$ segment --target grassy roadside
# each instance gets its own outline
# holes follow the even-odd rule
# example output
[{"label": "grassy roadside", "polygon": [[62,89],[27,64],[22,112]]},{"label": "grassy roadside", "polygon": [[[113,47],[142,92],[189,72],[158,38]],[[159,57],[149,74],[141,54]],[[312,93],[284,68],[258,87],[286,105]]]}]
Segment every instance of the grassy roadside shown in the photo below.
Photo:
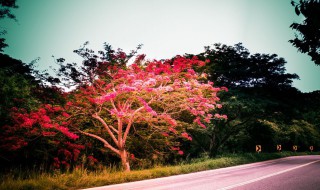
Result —
[{"label": "grassy roadside", "polygon": [[[268,160],[290,156],[311,154],[309,153],[303,153],[283,152],[281,153],[261,153],[259,154],[255,153],[237,154],[223,155],[213,159],[204,158],[192,160],[187,163],[183,163],[173,166],[163,166],[145,170],[138,170],[127,173],[120,172],[107,169],[97,172],[89,172],[85,170],[76,170],[71,173],[61,174],[63,173],[49,174],[34,174],[28,179],[20,179],[22,178],[15,179],[9,175],[1,176],[0,178],[1,182],[0,187],[1,190],[9,189],[30,190],[40,190],[59,189],[63,190],[68,189],[79,189],[114,184],[134,181],[181,174],[220,168],[255,162]],[[319,154],[319,152],[315,152],[314,154]]]}]

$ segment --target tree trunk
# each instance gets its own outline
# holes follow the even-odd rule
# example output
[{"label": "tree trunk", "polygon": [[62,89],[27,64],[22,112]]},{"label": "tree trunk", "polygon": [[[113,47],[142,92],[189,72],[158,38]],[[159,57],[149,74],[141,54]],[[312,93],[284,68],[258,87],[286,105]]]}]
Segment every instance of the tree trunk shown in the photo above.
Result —
[{"label": "tree trunk", "polygon": [[120,156],[123,169],[125,172],[129,172],[130,170],[130,165],[127,153],[125,150],[120,150]]},{"label": "tree trunk", "polygon": [[209,157],[213,158],[216,157],[218,152],[219,146],[216,138],[216,134],[213,132],[211,135],[209,149]]}]

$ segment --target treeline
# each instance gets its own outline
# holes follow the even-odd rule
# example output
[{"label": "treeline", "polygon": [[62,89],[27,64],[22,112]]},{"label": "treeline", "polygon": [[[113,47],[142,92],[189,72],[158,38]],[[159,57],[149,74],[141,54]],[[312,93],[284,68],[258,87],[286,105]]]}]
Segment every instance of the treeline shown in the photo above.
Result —
[{"label": "treeline", "polygon": [[[122,113],[113,111],[105,106],[111,100],[127,103],[132,100],[132,108],[143,106],[144,110],[130,129],[125,148],[125,155],[132,168],[145,168],[160,164],[168,164],[187,159],[204,156],[214,157],[220,153],[253,152],[257,144],[262,145],[263,151],[274,152],[277,144],[281,144],[283,149],[291,150],[292,145],[298,145],[298,151],[307,151],[310,146],[314,146],[315,151],[320,149],[320,100],[320,90],[305,94],[292,86],[292,82],[299,77],[295,74],[286,73],[285,67],[286,61],[274,54],[252,54],[240,44],[232,46],[217,44],[205,48],[204,52],[197,55],[188,54],[163,61],[149,61],[144,59],[144,55],[136,55],[140,47],[126,55],[121,49],[115,50],[106,43],[105,49],[97,53],[84,47],[74,51],[84,59],[81,64],[66,63],[64,59],[56,59],[59,66],[56,77],[36,70],[34,66],[1,54],[0,75],[1,96],[0,113],[0,150],[1,168],[6,170],[13,167],[28,168],[36,168],[41,171],[48,171],[56,169],[67,170],[82,167],[89,169],[97,169],[104,166],[117,165],[124,159],[120,154],[122,150],[119,144],[109,144],[119,148],[119,155],[101,140],[89,134],[97,135],[109,142],[113,142],[107,127],[103,128],[104,123],[99,123],[95,113],[99,113],[106,125],[115,127],[110,129],[118,136],[117,125],[130,123]],[[203,101],[210,90],[217,91],[217,99],[206,106],[196,99],[200,94]],[[185,92],[177,87],[176,80],[182,81],[180,88],[197,89],[193,94]],[[130,83],[134,80],[150,85],[146,89],[137,83]],[[150,95],[154,92],[162,98],[157,102]],[[127,65],[129,59],[134,59],[135,67]],[[200,87],[213,83],[216,88]],[[125,112],[120,103],[114,107]],[[61,89],[61,85],[72,90],[67,92]],[[122,94],[119,96],[120,83],[127,84],[121,86]],[[189,104],[184,104],[185,97],[189,98]],[[132,97],[139,93],[139,97],[134,101]],[[179,104],[190,108],[183,110]],[[229,91],[221,89],[217,87],[227,87]],[[142,79],[127,79],[134,76]],[[151,77],[148,73],[159,73]],[[105,107],[109,112],[99,110]]]}]

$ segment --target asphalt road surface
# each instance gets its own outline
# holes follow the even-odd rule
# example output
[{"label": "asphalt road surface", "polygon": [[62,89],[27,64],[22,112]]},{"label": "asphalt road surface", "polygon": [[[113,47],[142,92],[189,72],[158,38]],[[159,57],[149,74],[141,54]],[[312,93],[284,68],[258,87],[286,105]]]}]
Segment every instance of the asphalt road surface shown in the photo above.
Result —
[{"label": "asphalt road surface", "polygon": [[91,190],[164,190],[168,189],[173,190],[225,190],[229,189],[240,190],[320,190],[320,155],[312,155],[308,156],[302,156],[290,157],[274,160],[238,166],[219,169],[200,172],[160,178],[135,182],[99,187],[89,189]]}]

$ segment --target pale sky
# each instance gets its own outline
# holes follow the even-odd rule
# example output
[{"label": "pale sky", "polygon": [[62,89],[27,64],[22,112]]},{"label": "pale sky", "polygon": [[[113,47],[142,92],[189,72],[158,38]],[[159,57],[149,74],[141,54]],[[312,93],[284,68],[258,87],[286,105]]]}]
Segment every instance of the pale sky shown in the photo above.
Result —
[{"label": "pale sky", "polygon": [[315,65],[307,55],[299,53],[288,41],[294,37],[294,31],[288,28],[293,21],[302,21],[295,14],[289,0],[16,0],[19,7],[14,12],[19,22],[4,20],[0,22],[7,30],[6,41],[9,45],[4,52],[15,58],[27,63],[40,56],[39,69],[49,69],[49,65],[55,65],[52,55],[58,58],[63,57],[69,62],[78,62],[82,60],[72,51],[78,48],[86,41],[90,42],[89,47],[97,51],[102,49],[104,41],[110,44],[115,48],[121,48],[127,52],[134,49],[139,44],[144,44],[139,53],[145,53],[149,59],[160,59],[171,58],[176,55],[182,55],[186,53],[197,54],[204,51],[203,47],[218,43],[233,45],[240,42],[252,53],[275,53],[287,61],[286,67],[288,73],[295,73],[299,75],[301,80],[294,81],[294,86],[304,92],[320,90],[320,67]]}]

